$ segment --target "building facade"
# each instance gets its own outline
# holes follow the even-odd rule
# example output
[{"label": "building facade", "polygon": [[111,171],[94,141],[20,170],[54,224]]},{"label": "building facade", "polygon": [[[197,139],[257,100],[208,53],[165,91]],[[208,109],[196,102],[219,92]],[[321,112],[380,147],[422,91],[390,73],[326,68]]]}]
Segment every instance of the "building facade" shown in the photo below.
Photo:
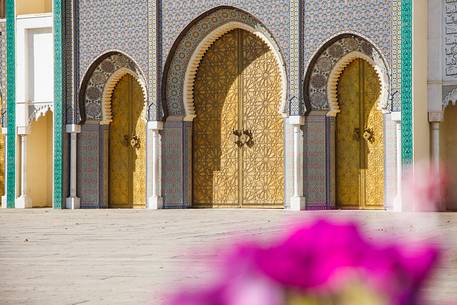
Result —
[{"label": "building facade", "polygon": [[2,86],[3,128],[6,145],[6,184],[3,205],[9,207],[53,206],[59,208],[200,208],[223,207],[314,209],[379,209],[402,210],[400,194],[403,168],[423,160],[448,160],[451,167],[454,153],[453,106],[456,102],[454,31],[457,26],[457,2],[446,0],[319,1],[315,0],[203,0],[199,1],[137,0],[126,1],[44,0],[41,6],[25,9],[21,1],[6,0],[6,20],[0,24],[2,30]]}]

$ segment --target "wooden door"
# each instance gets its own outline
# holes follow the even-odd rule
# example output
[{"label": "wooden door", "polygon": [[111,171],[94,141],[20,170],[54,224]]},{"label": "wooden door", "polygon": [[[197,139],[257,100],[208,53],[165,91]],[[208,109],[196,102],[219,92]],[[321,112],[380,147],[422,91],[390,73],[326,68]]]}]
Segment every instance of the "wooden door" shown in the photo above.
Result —
[{"label": "wooden door", "polygon": [[341,110],[337,118],[336,141],[336,194],[337,206],[341,208],[351,208],[378,209],[383,208],[384,202],[384,146],[383,115],[376,107],[380,93],[380,85],[378,77],[372,66],[364,60],[357,59],[345,68],[339,80],[338,89],[339,104]]},{"label": "wooden door", "polygon": [[281,83],[279,70],[272,51],[256,36],[243,30],[235,30],[226,34],[216,41],[206,53],[198,69],[194,89],[194,101],[197,115],[193,127],[193,205],[199,207],[282,207],[284,182],[283,163],[283,124],[279,109],[281,94]]},{"label": "wooden door", "polygon": [[144,98],[141,88],[135,79],[129,75],[125,75],[118,83],[113,93],[112,100],[112,110],[113,120],[110,127],[110,133],[109,174],[109,193],[110,207],[115,208],[144,208],[146,205],[146,151],[145,147],[146,141],[146,130],[145,121],[142,117],[142,112],[144,104]]}]

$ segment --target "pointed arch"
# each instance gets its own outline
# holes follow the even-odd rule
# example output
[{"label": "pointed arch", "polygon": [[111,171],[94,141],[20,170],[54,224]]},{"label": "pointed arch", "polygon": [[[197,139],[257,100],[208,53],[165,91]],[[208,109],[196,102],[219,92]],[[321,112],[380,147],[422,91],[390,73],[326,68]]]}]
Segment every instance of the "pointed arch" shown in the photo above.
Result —
[{"label": "pointed arch", "polygon": [[[112,121],[111,106],[111,98],[116,85],[122,77],[128,74],[132,75],[136,80],[142,89],[144,100],[144,104],[143,113],[147,108],[148,100],[146,82],[144,75],[137,64],[128,56],[118,51],[113,51],[105,54],[96,59],[90,66],[84,77],[80,87],[79,102],[80,120],[82,124],[87,120],[91,120],[100,121],[100,124],[108,124]],[[146,121],[146,116],[144,113],[143,117]]]},{"label": "pointed arch", "polygon": [[389,98],[390,84],[388,68],[382,55],[372,43],[363,37],[353,34],[343,34],[335,37],[325,44],[315,55],[305,75],[305,101],[307,109],[321,111],[328,111],[327,116],[336,116],[339,111],[338,98],[337,93],[338,81],[345,67],[349,65],[353,60],[360,58],[372,65],[378,76],[381,90],[381,94],[376,107],[384,113],[390,112],[389,107],[390,102]]},{"label": "pointed arch", "polygon": [[193,101],[193,88],[196,74],[201,60],[206,52],[216,40],[225,34],[235,29],[242,29],[252,33],[261,39],[273,52],[280,70],[282,79],[282,96],[280,113],[284,113],[287,96],[287,75],[285,62],[278,45],[271,34],[256,18],[244,11],[231,7],[219,7],[202,15],[187,27],[175,44],[165,66],[165,74],[163,80],[163,89],[165,116],[171,116],[182,117],[184,121],[192,121],[196,114],[195,113]]}]

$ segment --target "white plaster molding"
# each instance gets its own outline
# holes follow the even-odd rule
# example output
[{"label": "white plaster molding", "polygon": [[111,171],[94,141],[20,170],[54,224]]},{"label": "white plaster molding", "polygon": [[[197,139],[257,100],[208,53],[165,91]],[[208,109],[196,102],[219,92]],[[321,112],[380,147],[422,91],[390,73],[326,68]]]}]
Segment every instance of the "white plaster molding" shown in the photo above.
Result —
[{"label": "white plaster molding", "polygon": [[327,85],[328,101],[330,110],[326,115],[330,117],[335,117],[340,111],[338,100],[338,85],[340,77],[346,67],[353,61],[357,59],[361,59],[367,61],[374,69],[378,77],[381,90],[380,91],[380,95],[377,102],[377,109],[382,111],[384,113],[389,113],[388,107],[389,89],[389,81],[387,72],[383,62],[382,58],[374,58],[374,60],[365,54],[358,51],[354,51],[347,54],[338,61],[330,73]]},{"label": "white plaster molding", "polygon": [[391,120],[395,122],[401,122],[401,112],[391,112]]},{"label": "white plaster molding", "polygon": [[442,122],[444,118],[444,116],[443,112],[429,112],[428,114],[429,122]]},{"label": "white plaster molding", "polygon": [[443,107],[442,105],[443,111],[444,111],[447,106],[451,105],[455,106],[457,103],[457,88],[455,89],[448,93],[448,95],[444,98],[443,103]]},{"label": "white plaster molding", "polygon": [[40,104],[34,104],[32,103],[28,105],[34,107],[33,113],[29,114],[28,123],[29,124],[33,123],[32,122],[32,121],[36,121],[41,117],[46,115],[48,111],[54,112],[54,106],[52,103]]},{"label": "white plaster molding", "polygon": [[69,133],[80,133],[81,131],[81,125],[75,124],[67,124],[66,127],[66,132]]},{"label": "white plaster molding", "polygon": [[101,109],[102,107],[102,121],[99,123],[102,125],[109,125],[112,121],[111,99],[115,88],[117,84],[126,74],[130,74],[137,81],[141,88],[143,93],[144,100],[144,104],[143,111],[141,117],[146,121],[145,113],[148,106],[147,103],[147,91],[146,84],[142,78],[138,74],[131,70],[127,68],[123,67],[114,72],[107,81],[103,89],[102,102]]},{"label": "white plaster molding", "polygon": [[148,121],[147,124],[147,129],[152,130],[163,130],[163,127],[164,125],[162,121]]},{"label": "white plaster molding", "polygon": [[285,68],[286,67],[280,54],[276,50],[272,43],[263,33],[248,25],[240,22],[229,22],[217,28],[205,37],[199,44],[191,57],[185,73],[183,96],[185,113],[184,121],[192,121],[196,116],[193,95],[195,80],[199,65],[205,54],[215,41],[232,30],[239,29],[245,30],[259,37],[272,51],[275,57],[281,76],[282,89],[281,90],[281,100],[279,113],[284,116],[288,116],[284,111],[287,101],[287,76]]},{"label": "white plaster molding", "polygon": [[305,117],[303,116],[289,116],[288,119],[289,124],[292,125],[299,125],[301,126],[305,124]]}]

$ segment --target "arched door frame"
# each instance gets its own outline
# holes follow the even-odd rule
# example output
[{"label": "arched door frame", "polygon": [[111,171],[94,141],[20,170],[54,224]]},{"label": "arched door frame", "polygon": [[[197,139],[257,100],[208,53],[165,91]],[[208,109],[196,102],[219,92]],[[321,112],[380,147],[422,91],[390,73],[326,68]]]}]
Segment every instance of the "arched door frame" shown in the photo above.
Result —
[{"label": "arched door frame", "polygon": [[[109,176],[108,171],[109,149],[108,145],[109,133],[109,125],[112,120],[111,103],[112,95],[116,86],[122,77],[128,74],[132,76],[141,88],[143,94],[144,104],[142,111],[141,118],[147,123],[148,96],[147,92],[146,80],[143,73],[136,62],[129,56],[124,53],[117,50],[111,50],[101,55],[94,60],[85,73],[80,85],[78,99],[81,129],[80,138],[79,142],[84,139],[86,130],[98,138],[98,154],[93,156],[99,161],[97,177],[93,176],[91,180],[98,179],[99,198],[96,204],[92,202],[87,205],[91,207],[103,208],[108,206],[108,194]],[[83,161],[77,163],[78,168],[77,173],[85,167]],[[78,194],[81,198],[81,206],[86,206],[84,194]],[[149,155],[147,152],[147,145],[145,145],[146,153],[145,167],[149,162]],[[83,158],[84,152],[79,151],[79,147],[77,153],[81,161]],[[84,188],[79,182],[79,189]]]},{"label": "arched door frame", "polygon": [[[201,60],[206,52],[216,40],[232,30],[239,29],[245,30],[259,37],[272,51],[278,64],[281,76],[282,89],[278,112],[285,118],[288,116],[286,106],[288,91],[286,65],[278,45],[269,31],[252,15],[234,7],[219,7],[203,14],[189,25],[175,43],[165,65],[162,90],[165,97],[163,107],[166,121],[164,131],[164,168],[163,172],[165,181],[176,178],[167,175],[178,170],[183,172],[179,181],[173,183],[182,183],[183,187],[180,202],[172,202],[176,196],[167,195],[166,185],[164,185],[165,201],[166,207],[190,207],[192,199],[191,186],[192,182],[192,122],[196,115],[193,99],[193,87],[197,71]],[[173,158],[171,154],[180,154],[180,160],[182,167],[174,169],[168,167],[167,158]],[[172,152],[166,151],[169,142],[177,142],[172,146],[179,146],[180,150]],[[180,135],[179,140],[167,138],[167,132]],[[293,133],[289,130],[290,135],[284,134],[284,144],[288,136],[292,139]],[[288,156],[286,152],[284,156],[285,164]],[[283,187],[286,188],[286,180]]]},{"label": "arched door frame", "polygon": [[[356,33],[341,33],[331,38],[315,52],[305,74],[304,92],[307,116],[319,117],[326,116],[322,119],[325,123],[319,127],[326,134],[325,145],[326,156],[325,165],[325,181],[320,182],[326,185],[327,194],[325,198],[326,204],[320,208],[335,208],[336,192],[336,176],[335,172],[336,152],[335,142],[336,130],[336,118],[340,110],[338,102],[338,82],[341,75],[346,66],[356,59],[366,60],[374,69],[378,77],[380,85],[380,96],[377,103],[377,109],[384,114],[391,114],[390,83],[389,68],[383,55],[371,40]],[[385,207],[386,207],[387,173],[386,174],[387,154],[393,149],[385,147],[388,141],[384,141],[384,157],[385,161],[384,172]],[[386,116],[384,116],[384,140],[388,133],[393,131],[386,128]],[[395,160],[395,154],[390,157]],[[392,168],[392,172],[397,170]],[[396,147],[392,150],[395,152]]]}]

